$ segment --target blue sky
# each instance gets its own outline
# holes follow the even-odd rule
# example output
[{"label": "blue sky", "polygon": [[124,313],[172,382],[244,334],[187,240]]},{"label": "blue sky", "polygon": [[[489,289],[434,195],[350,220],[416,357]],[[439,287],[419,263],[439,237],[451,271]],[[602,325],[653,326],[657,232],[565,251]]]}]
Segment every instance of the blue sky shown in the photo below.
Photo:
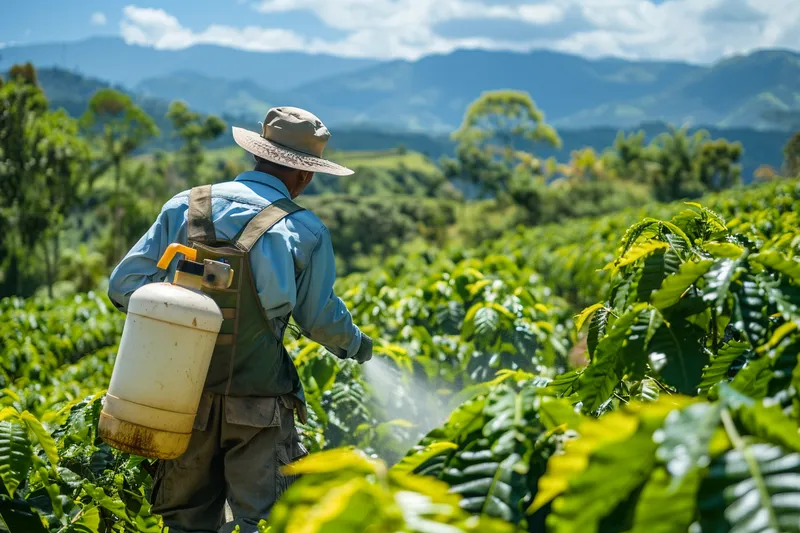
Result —
[{"label": "blue sky", "polygon": [[445,52],[461,47],[520,50],[547,48],[593,57],[610,56],[708,62],[730,54],[771,47],[800,50],[800,0],[216,0],[141,2],[113,0],[3,0],[6,16],[0,17],[0,43],[5,45],[75,40],[97,35],[120,36],[128,42],[163,49],[177,49],[204,42],[252,50],[296,50],[331,53],[344,56],[412,59],[433,52]]}]

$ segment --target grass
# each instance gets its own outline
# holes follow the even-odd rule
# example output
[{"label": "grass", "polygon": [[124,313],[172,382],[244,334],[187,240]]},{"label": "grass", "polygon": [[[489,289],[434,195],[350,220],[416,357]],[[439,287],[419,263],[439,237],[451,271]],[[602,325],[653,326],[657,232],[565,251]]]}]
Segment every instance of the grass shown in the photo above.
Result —
[{"label": "grass", "polygon": [[388,150],[384,151],[352,151],[332,152],[330,156],[333,161],[355,170],[361,167],[369,167],[388,170],[404,166],[409,169],[427,173],[439,171],[437,165],[423,154],[413,151],[398,152],[397,150]]}]

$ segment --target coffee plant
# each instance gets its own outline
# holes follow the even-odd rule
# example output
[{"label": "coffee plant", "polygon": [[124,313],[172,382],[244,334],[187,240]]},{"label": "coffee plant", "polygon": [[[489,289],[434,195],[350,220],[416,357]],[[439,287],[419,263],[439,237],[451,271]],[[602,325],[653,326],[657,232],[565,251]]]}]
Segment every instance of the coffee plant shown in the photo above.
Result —
[{"label": "coffee plant", "polygon": [[[287,340],[306,389],[310,416],[300,430],[311,455],[286,469],[299,477],[260,526],[263,531],[544,532],[800,532],[800,316],[800,183],[786,180],[702,198],[699,202],[656,205],[562,225],[509,231],[503,238],[472,249],[411,246],[372,271],[340,279],[337,291],[375,343],[375,360],[363,366],[337,359],[312,342],[291,336]],[[3,395],[0,402],[0,532],[160,532],[160,521],[147,504],[152,468],[149,461],[115,451],[97,438],[96,427],[124,318],[103,298],[91,294],[60,301],[8,299],[0,302]],[[376,383],[367,367],[374,363],[386,368],[390,378]]]}]

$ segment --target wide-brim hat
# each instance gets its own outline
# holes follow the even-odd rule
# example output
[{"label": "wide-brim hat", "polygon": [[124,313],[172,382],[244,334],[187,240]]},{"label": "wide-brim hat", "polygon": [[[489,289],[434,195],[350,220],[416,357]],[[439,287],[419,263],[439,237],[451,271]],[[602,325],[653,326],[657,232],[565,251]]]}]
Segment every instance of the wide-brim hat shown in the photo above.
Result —
[{"label": "wide-brim hat", "polygon": [[321,157],[324,149],[330,137],[330,133],[321,120],[308,111],[293,107],[277,107],[269,110],[262,124],[262,132],[260,133],[237,127],[231,127],[235,143],[250,153],[278,164],[292,168],[341,176],[352,175],[354,171]]}]

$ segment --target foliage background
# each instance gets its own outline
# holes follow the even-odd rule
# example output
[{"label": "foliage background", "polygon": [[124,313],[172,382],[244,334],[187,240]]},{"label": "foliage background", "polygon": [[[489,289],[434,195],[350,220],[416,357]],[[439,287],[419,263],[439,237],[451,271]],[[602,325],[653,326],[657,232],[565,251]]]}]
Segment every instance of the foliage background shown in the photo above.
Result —
[{"label": "foliage background", "polygon": [[[528,95],[513,90],[483,94],[466,112],[453,157],[435,162],[403,147],[379,154],[336,152],[334,158],[359,170],[347,183],[321,175],[305,202],[332,228],[341,274],[336,287],[359,325],[375,339],[375,360],[364,366],[336,359],[305,338],[286,339],[309,396],[309,421],[300,428],[311,457],[288,468],[300,476],[262,527],[271,531],[797,531],[800,527],[799,322],[800,244],[797,220],[800,186],[796,177],[764,173],[755,185],[741,185],[741,145],[677,129],[646,142],[642,135],[622,135],[606,150],[578,149],[567,162],[537,156],[539,145],[557,146],[562,139]],[[205,148],[225,125],[176,102],[165,111],[180,150],[142,153],[146,142],[161,133],[158,122],[122,93],[106,90],[93,93],[82,121],[49,109],[32,67],[22,65],[0,87],[0,185],[5,202],[0,212],[3,298],[0,302],[0,528],[10,532],[159,532],[160,521],[147,504],[152,472],[150,461],[117,452],[97,438],[96,426],[125,318],[106,299],[102,282],[110,267],[145,230],[168,196],[195,183],[220,181],[250,166],[240,154]],[[785,173],[796,171],[797,142],[787,143]],[[380,366],[388,379],[369,373]]]}]

